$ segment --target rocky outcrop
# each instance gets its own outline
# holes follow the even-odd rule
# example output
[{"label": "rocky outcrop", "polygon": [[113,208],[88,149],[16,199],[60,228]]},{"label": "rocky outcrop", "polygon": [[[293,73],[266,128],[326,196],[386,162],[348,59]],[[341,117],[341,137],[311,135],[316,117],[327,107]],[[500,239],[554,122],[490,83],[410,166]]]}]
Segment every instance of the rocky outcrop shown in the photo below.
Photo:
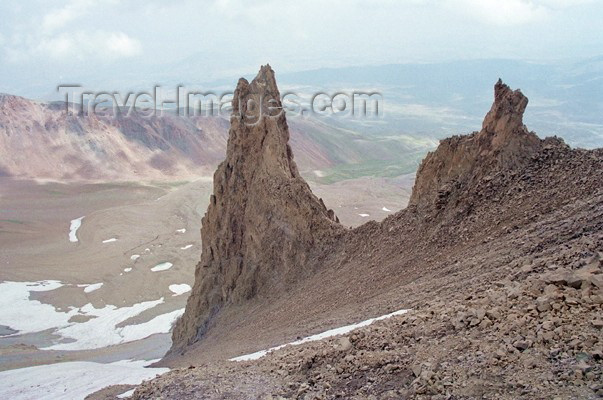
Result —
[{"label": "rocky outcrop", "polygon": [[[216,196],[204,222],[214,231],[203,231],[204,252],[194,293],[185,316],[198,318],[179,322],[177,344],[205,332],[204,341],[182,358],[184,367],[140,386],[133,398],[193,398],[203,392],[209,398],[484,398],[597,398],[603,395],[602,311],[603,303],[603,150],[571,150],[556,138],[540,140],[521,123],[527,99],[500,82],[495,87],[495,102],[479,133],[448,139],[422,163],[411,206],[378,223],[374,221],[344,233],[305,188],[295,193],[285,185],[270,187],[265,182],[300,182],[282,140],[286,123],[279,118],[249,127],[235,117],[229,145],[234,150],[217,172]],[[307,336],[403,308],[412,311],[352,332],[348,336],[284,347],[257,361],[239,364],[220,360],[265,349]],[[288,210],[279,221],[269,219],[260,233],[268,245],[257,245],[245,234],[256,227],[241,224],[240,210],[254,210],[247,215],[259,224],[258,212],[265,214],[267,206],[291,204],[293,194],[307,202],[307,225],[301,223],[299,211]],[[243,302],[206,331],[212,313],[250,295],[266,293],[267,285],[285,285],[281,272],[291,279],[298,279],[292,289],[261,302]],[[270,85],[240,82],[238,95],[244,99]],[[272,151],[244,142],[243,132],[273,144]],[[240,170],[236,182],[228,166],[237,160],[252,169],[251,176]],[[277,255],[292,262],[272,264],[276,282],[261,273]],[[240,193],[253,197],[259,204],[251,206]],[[290,226],[292,236],[283,235],[280,226]],[[301,270],[313,275],[299,280]],[[304,245],[292,241],[297,234]],[[265,195],[252,194],[261,189]]]},{"label": "rocky outcrop", "polygon": [[481,131],[465,136],[455,136],[442,140],[437,150],[428,154],[418,169],[417,176],[410,203],[421,208],[441,205],[477,180],[492,174],[511,168],[515,169],[520,167],[530,160],[530,157],[539,151],[543,141],[527,129],[523,123],[523,115],[529,100],[518,90],[513,91],[499,79],[494,88],[495,93],[493,106],[484,119]]},{"label": "rocky outcrop", "polygon": [[479,133],[444,140],[438,149],[426,157],[419,171],[410,206],[379,223],[373,221],[352,230],[344,229],[300,177],[288,144],[289,135],[271,68],[263,67],[254,82],[238,81],[226,158],[214,176],[214,191],[202,228],[203,253],[196,271],[196,281],[184,315],[174,328],[172,356],[180,355],[192,343],[199,342],[185,357],[170,357],[165,361],[194,360],[201,352],[208,359],[270,347],[295,334],[316,332],[319,324],[321,328],[338,327],[334,317],[352,322],[360,315],[375,316],[375,310],[391,310],[391,306],[411,303],[411,292],[416,300],[435,290],[439,296],[465,291],[466,280],[498,274],[512,260],[547,250],[554,251],[579,233],[563,226],[584,226],[580,232],[599,232],[601,224],[593,210],[600,202],[601,151],[571,150],[558,139],[540,139],[521,122],[528,98],[499,81],[495,87],[495,101]]},{"label": "rocky outcrop", "polygon": [[309,259],[327,245],[331,239],[344,230],[331,210],[327,210],[323,202],[314,195],[299,173],[289,143],[289,131],[282,108],[273,70],[268,65],[261,68],[256,78],[251,83],[241,78],[235,91],[226,158],[220,165],[214,175],[214,190],[207,212],[202,221],[202,255],[195,274],[195,285],[189,298],[184,316],[176,324],[173,335],[174,350],[183,348],[200,338],[210,326],[213,318],[224,308],[262,294],[279,292],[303,276],[311,273]]}]

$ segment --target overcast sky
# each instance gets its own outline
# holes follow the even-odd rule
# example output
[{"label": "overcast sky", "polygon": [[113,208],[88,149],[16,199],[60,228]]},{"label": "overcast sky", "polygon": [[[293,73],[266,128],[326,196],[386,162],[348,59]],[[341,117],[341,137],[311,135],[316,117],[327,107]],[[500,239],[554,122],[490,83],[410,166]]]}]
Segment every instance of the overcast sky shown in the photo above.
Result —
[{"label": "overcast sky", "polygon": [[37,0],[8,1],[0,2],[0,91],[42,97],[60,83],[78,83],[101,86],[109,90],[123,86],[193,79],[200,82],[257,71],[258,65],[269,62],[279,73],[324,67],[485,58],[508,58],[539,61],[558,59],[578,60],[603,54],[603,2],[599,0],[318,0],[291,1],[275,0],[244,1],[240,0],[161,0],[75,0],[59,1]]}]

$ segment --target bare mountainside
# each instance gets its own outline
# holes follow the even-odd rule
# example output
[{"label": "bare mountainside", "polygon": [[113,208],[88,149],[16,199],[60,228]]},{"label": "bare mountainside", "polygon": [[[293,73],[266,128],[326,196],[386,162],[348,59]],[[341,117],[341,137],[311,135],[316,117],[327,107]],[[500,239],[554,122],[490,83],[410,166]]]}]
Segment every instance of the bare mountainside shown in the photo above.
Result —
[{"label": "bare mountainside", "polygon": [[[150,117],[124,110],[114,115],[113,111],[81,114],[68,113],[64,102],[42,103],[11,95],[0,94],[0,176],[61,180],[61,181],[156,180],[194,179],[200,176],[209,176],[224,157],[229,125],[227,120],[219,116],[185,116],[169,111]],[[302,171],[326,183],[342,179],[374,174],[376,165],[386,160],[406,161],[405,169],[393,171],[392,176],[410,172],[417,157],[432,147],[429,141],[407,141],[392,137],[376,137],[336,127],[325,120],[298,118],[292,126],[291,144],[295,151]],[[342,165],[351,165],[350,171],[336,169]],[[332,173],[322,171],[334,169]]]},{"label": "bare mountainside", "polygon": [[[216,173],[214,191],[202,231],[203,255],[195,273],[196,282],[185,312],[174,332],[172,350],[163,362],[173,366],[198,366],[174,371],[138,388],[133,398],[431,398],[595,398],[601,394],[601,341],[603,217],[603,150],[572,150],[558,138],[540,139],[526,129],[521,120],[528,101],[524,95],[499,82],[495,85],[495,101],[479,132],[444,140],[436,151],[428,155],[420,167],[409,207],[379,222],[372,222],[348,230],[306,189],[291,163],[286,120],[268,118],[252,130],[233,122],[229,136],[229,154]],[[297,338],[401,309],[411,311],[337,339],[283,349],[258,361],[239,364],[220,360],[290,342]],[[241,80],[237,92],[244,99],[276,90],[272,71],[265,66],[251,84]]]}]

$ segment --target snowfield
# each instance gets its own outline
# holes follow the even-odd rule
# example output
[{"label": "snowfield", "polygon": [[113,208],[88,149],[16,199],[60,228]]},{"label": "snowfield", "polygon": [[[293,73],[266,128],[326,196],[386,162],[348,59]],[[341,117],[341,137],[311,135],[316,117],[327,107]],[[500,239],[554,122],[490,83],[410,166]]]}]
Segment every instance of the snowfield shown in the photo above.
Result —
[{"label": "snowfield", "polygon": [[[175,310],[165,314],[159,315],[148,321],[133,325],[123,325],[128,320],[164,302],[164,297],[157,300],[143,302],[125,307],[118,307],[114,305],[107,305],[102,308],[96,308],[91,304],[87,304],[80,308],[72,307],[66,312],[58,311],[54,306],[30,299],[30,293],[55,290],[65,285],[58,281],[42,281],[40,282],[0,282],[0,324],[16,331],[12,336],[49,330],[53,330],[53,334],[60,336],[62,341],[48,346],[43,350],[80,350],[95,349],[138,340],[160,333],[168,333],[176,319],[183,313],[184,309]],[[84,322],[68,322],[76,315],[92,318]],[[103,284],[87,285],[85,289],[97,289]]]},{"label": "snowfield", "polygon": [[260,359],[270,352],[278,350],[286,346],[292,346],[314,341],[322,340],[334,336],[346,334],[356,329],[367,326],[375,322],[393,317],[394,316],[404,314],[410,310],[403,309],[405,310],[400,310],[378,317],[370,319],[354,324],[333,329],[292,342],[253,353],[232,358],[228,361],[248,361]]},{"label": "snowfield", "polygon": [[37,400],[42,399],[65,400],[82,400],[88,395],[108,386],[122,384],[129,384],[136,385],[169,371],[169,368],[144,368],[159,360],[143,361],[135,361],[125,360],[117,362],[105,364],[93,362],[68,362],[17,369],[0,372],[0,389],[3,399],[18,400]]},{"label": "snowfield", "polygon": [[39,301],[29,299],[31,292],[40,292],[51,291],[64,286],[62,282],[49,280],[50,281],[30,282],[11,282],[9,281],[0,283],[0,325],[8,326],[12,329],[17,330],[19,334],[38,332],[62,326],[68,325],[68,320],[73,316],[77,314],[77,310],[71,310],[67,313],[59,312],[52,305],[44,304]]}]

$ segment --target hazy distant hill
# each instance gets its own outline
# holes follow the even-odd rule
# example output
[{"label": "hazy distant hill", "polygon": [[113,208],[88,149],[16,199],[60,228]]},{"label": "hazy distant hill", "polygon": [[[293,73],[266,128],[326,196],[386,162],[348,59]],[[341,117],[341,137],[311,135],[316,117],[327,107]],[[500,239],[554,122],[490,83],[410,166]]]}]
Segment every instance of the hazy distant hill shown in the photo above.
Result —
[{"label": "hazy distant hill", "polygon": [[[525,116],[526,124],[543,136],[559,135],[573,146],[591,148],[603,146],[603,56],[579,62],[536,63],[508,60],[478,60],[435,63],[334,68],[281,74],[277,76],[282,92],[293,91],[308,100],[315,92],[358,91],[377,91],[382,94],[384,115],[378,118],[358,118],[318,116],[288,119],[292,129],[292,143],[300,169],[306,178],[329,182],[362,176],[395,176],[414,171],[425,154],[436,146],[439,139],[463,132],[480,130],[482,117],[492,102],[491,89],[493,83],[500,77],[530,97],[530,106]],[[133,118],[88,118],[81,121],[61,116],[62,104],[48,105],[4,94],[0,99],[0,175],[30,176],[59,179],[177,179],[209,174],[223,157],[228,126],[228,120],[211,118],[167,118],[144,120]],[[184,75],[177,80],[168,74],[154,78],[166,87],[180,81],[189,88],[199,87],[205,90],[228,90],[237,79],[225,79],[202,84],[185,73],[196,69],[180,68]],[[146,90],[144,82],[132,80]]]},{"label": "hazy distant hill", "polygon": [[[129,116],[122,114],[117,116],[96,114],[81,116],[66,113],[64,102],[42,103],[11,95],[0,95],[0,176],[65,180],[161,180],[192,179],[202,176],[211,176],[216,166],[224,157],[229,121],[221,117],[183,117],[167,113],[160,117],[145,118],[135,113]],[[315,119],[299,119],[292,122],[292,145],[297,155],[296,160],[302,172],[312,178],[326,182],[364,175],[395,176],[415,170],[416,164],[435,143],[411,138],[367,135]]]},{"label": "hazy distant hill", "polygon": [[323,69],[285,74],[281,78],[282,86],[304,87],[309,91],[327,88],[335,90],[343,88],[374,89],[383,93],[385,104],[385,123],[373,124],[369,129],[376,132],[402,132],[415,136],[441,138],[455,133],[480,129],[481,117],[492,101],[490,88],[499,77],[520,89],[530,97],[530,108],[526,116],[526,123],[541,135],[559,135],[572,145],[591,148],[603,145],[603,56],[575,63],[563,62],[545,64],[510,60],[477,60],[437,63],[390,65]]}]

